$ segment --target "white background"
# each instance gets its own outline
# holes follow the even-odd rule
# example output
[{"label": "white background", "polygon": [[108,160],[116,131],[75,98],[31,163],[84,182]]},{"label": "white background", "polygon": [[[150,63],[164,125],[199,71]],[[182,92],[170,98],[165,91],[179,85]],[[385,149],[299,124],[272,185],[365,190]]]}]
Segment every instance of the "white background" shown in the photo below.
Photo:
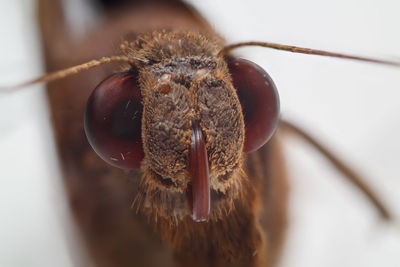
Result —
[{"label": "white background", "polygon": [[[260,48],[244,48],[236,52],[262,65],[273,78],[281,96],[282,116],[301,125],[362,173],[400,220],[400,119],[400,69],[333,59],[293,54]],[[0,95],[0,266],[73,266],[77,264],[68,249],[72,230],[60,180],[44,94],[40,86],[34,86],[14,94]],[[373,209],[360,193],[342,179],[320,155],[302,143],[289,139],[286,146],[289,168],[291,176],[290,225],[282,266],[394,266],[400,266],[400,227],[398,222],[391,225],[382,223]],[[195,4],[216,29],[228,42],[253,40],[266,41],[400,60],[400,2],[396,0],[369,1],[361,0],[320,1],[316,0],[288,1],[208,1]],[[0,84],[10,84],[42,74],[42,67],[33,1],[25,0],[0,0]]]}]

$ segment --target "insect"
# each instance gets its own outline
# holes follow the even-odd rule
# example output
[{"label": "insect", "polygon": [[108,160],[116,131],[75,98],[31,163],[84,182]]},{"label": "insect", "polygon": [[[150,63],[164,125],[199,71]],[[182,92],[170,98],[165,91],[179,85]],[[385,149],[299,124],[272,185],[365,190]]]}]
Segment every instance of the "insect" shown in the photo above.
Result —
[{"label": "insect", "polygon": [[[254,37],[250,38],[253,39],[254,39]],[[339,63],[342,64],[346,64],[344,63]],[[276,78],[275,79],[276,81]],[[322,88],[321,89],[322,91]]]}]

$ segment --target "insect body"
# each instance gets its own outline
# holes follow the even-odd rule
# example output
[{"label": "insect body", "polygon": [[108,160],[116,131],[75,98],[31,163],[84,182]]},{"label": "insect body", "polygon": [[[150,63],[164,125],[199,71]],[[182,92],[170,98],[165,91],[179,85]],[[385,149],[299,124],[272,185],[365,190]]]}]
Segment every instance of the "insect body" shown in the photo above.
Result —
[{"label": "insect body", "polygon": [[[174,264],[165,257],[172,257],[183,266],[194,262],[199,265],[256,264],[275,261],[283,231],[276,231],[269,237],[277,241],[267,247],[271,256],[267,258],[264,231],[256,218],[262,199],[253,190],[263,190],[261,176],[266,169],[245,162],[243,153],[244,139],[244,121],[240,105],[229,75],[227,62],[219,53],[223,46],[216,43],[208,27],[192,10],[181,4],[174,5],[162,4],[160,8],[152,4],[152,10],[135,6],[128,17],[131,22],[126,27],[108,33],[116,37],[131,31],[128,44],[123,43],[126,57],[121,61],[130,64],[123,69],[121,76],[115,74],[96,87],[99,82],[109,76],[116,69],[102,69],[78,80],[68,79],[67,83],[53,82],[49,91],[59,144],[67,188],[71,193],[72,208],[84,236],[88,241],[89,253],[97,265],[129,265],[134,262],[142,262],[146,265]],[[137,137],[143,140],[144,159],[135,166],[141,165],[141,169],[127,173],[105,163],[96,155],[88,144],[83,127],[83,115],[86,105],[86,132],[95,150],[114,165],[137,161],[140,155],[131,158],[138,150],[127,150],[114,154],[106,154],[115,148],[102,149],[96,140],[109,141],[117,136],[124,140]],[[102,104],[101,93],[121,91],[129,83],[139,85],[143,104],[141,133],[137,134],[138,127],[120,130],[125,119],[113,120],[109,117],[127,111],[133,121],[142,111],[133,109],[141,105],[137,97],[108,98],[117,104],[107,111],[106,103]],[[44,37],[50,48],[46,50],[49,67],[59,52],[51,44],[53,31],[45,32]],[[269,211],[278,223],[277,230],[284,227],[284,208]],[[97,118],[106,122],[112,121],[112,138],[102,138],[105,128],[97,123]],[[276,114],[268,133],[263,133],[265,140],[270,137],[276,123],[277,109],[271,109]],[[285,179],[279,179],[277,175],[278,185],[265,190],[285,189]],[[150,24],[136,28],[146,12]],[[154,29],[173,28],[173,32],[151,34]],[[84,53],[84,58],[98,58],[96,50],[89,50],[91,54]],[[82,100],[69,102],[78,91],[82,96]],[[157,21],[160,14],[174,19]],[[285,194],[284,190],[278,196],[284,204]],[[97,87],[87,105],[85,99]],[[251,167],[249,178],[242,171]],[[98,103],[106,109],[102,111],[96,108]],[[209,164],[209,175],[203,174]],[[52,16],[43,9],[44,17]],[[103,27],[101,36],[108,36]],[[134,32],[149,32],[143,36]],[[252,179],[253,183],[243,183],[247,179]],[[113,249],[103,244],[115,244]],[[77,63],[83,60],[70,58]],[[269,152],[264,147],[265,157]],[[258,155],[253,155],[254,160],[258,160]],[[200,183],[195,185],[195,176]],[[75,63],[62,62],[70,66]],[[209,186],[203,184],[209,179]],[[134,199],[133,209],[129,208]]]},{"label": "insect body", "polygon": [[[223,48],[200,34],[167,32],[163,31],[139,37],[124,47],[129,57],[137,59],[136,63],[123,73],[113,75],[101,83],[94,91],[87,104],[85,119],[85,130],[91,145],[105,161],[119,168],[136,169],[141,165],[141,177],[134,206],[143,215],[149,218],[177,251],[194,259],[199,258],[208,262],[217,260],[205,255],[216,252],[218,261],[251,263],[256,258],[253,251],[262,250],[263,235],[258,228],[256,219],[259,215],[255,208],[259,205],[256,196],[262,194],[254,185],[263,183],[259,174],[248,176],[243,153],[257,150],[269,140],[278,123],[279,103],[273,82],[262,69],[249,61],[234,59],[227,60],[217,53]],[[227,224],[226,220],[235,220],[234,226],[217,226]],[[205,233],[214,235],[213,241],[206,238]],[[246,237],[233,232],[247,231]],[[181,229],[174,234],[173,227]],[[141,158],[143,146],[145,158]]]}]

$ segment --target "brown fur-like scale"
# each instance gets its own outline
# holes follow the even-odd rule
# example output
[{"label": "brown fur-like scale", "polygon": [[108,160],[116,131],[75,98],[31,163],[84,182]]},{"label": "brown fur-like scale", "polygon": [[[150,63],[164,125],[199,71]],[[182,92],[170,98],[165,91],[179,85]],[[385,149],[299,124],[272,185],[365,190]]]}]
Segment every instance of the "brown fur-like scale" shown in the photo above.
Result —
[{"label": "brown fur-like scale", "polygon": [[[210,220],[224,219],[223,214],[228,214],[233,208],[233,201],[241,195],[242,181],[245,177],[242,170],[242,154],[244,138],[244,121],[239,100],[232,84],[224,58],[216,55],[223,47],[217,42],[198,33],[157,31],[151,33],[137,36],[135,41],[123,43],[122,50],[126,55],[140,59],[133,68],[138,73],[144,107],[142,123],[142,137],[145,157],[142,163],[142,177],[138,195],[135,202],[138,210],[156,218],[161,216],[178,221],[186,216],[191,216],[186,194],[192,178],[189,172],[189,147],[193,121],[199,121],[205,135],[210,168],[210,180],[212,192],[215,199],[212,203]],[[163,90],[166,85],[168,89],[167,94]]]},{"label": "brown fur-like scale", "polygon": [[[206,22],[191,8],[177,1],[142,1],[105,13],[103,23],[84,38],[78,39],[71,37],[64,23],[61,6],[55,0],[39,0],[40,20],[47,70],[52,71],[113,53],[120,38],[130,32],[129,42],[123,42],[121,47],[124,53],[148,60],[133,67],[138,69],[144,104],[143,133],[145,157],[140,171],[126,172],[110,167],[95,155],[86,140],[83,128],[83,113],[88,96],[98,83],[120,66],[110,65],[48,85],[48,93],[64,180],[72,211],[89,254],[96,266],[207,266],[274,266],[279,256],[286,224],[286,206],[287,188],[278,135],[257,152],[246,156],[242,155],[243,137],[243,118],[236,94],[228,93],[233,90],[224,60],[215,56],[222,44],[221,39],[216,36]],[[189,135],[192,119],[198,119],[207,141],[207,150],[209,154],[212,195],[212,213],[209,222],[196,223],[190,218],[185,195],[188,179],[187,168]],[[172,123],[152,120],[158,116],[165,115],[167,111],[185,115]],[[183,71],[162,78],[168,68]],[[215,127],[229,131],[225,134],[215,131]],[[164,90],[166,80],[171,90]],[[129,208],[135,198],[134,209]],[[178,106],[171,105],[175,101],[180,102]],[[209,92],[203,88],[215,88]]]}]

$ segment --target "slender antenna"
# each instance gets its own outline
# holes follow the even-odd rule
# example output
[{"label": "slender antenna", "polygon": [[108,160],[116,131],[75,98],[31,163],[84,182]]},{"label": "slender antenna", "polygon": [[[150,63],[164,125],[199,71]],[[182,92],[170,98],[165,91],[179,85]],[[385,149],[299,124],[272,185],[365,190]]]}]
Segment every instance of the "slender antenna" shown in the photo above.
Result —
[{"label": "slender antenna", "polygon": [[218,56],[221,56],[232,50],[240,47],[251,46],[257,46],[275,49],[289,52],[306,54],[323,56],[330,57],[347,59],[366,62],[387,65],[398,67],[400,67],[400,62],[390,61],[370,58],[350,55],[343,54],[326,51],[306,48],[294,46],[285,45],[273,43],[263,42],[257,42],[244,42],[228,45],[226,46],[218,52]]},{"label": "slender antenna", "polygon": [[12,86],[0,87],[0,93],[6,93],[31,85],[42,82],[49,82],[67,77],[68,76],[76,74],[82,71],[87,70],[105,64],[113,62],[127,62],[132,64],[136,61],[140,61],[147,62],[147,60],[139,58],[124,56],[111,56],[109,57],[103,57],[99,59],[92,60],[85,63],[47,74],[33,80]]},{"label": "slender antenna", "polygon": [[382,201],[368,185],[363,181],[362,177],[353,170],[319,142],[302,130],[296,126],[291,123],[286,121],[280,120],[279,127],[287,132],[288,132],[298,136],[305,140],[315,148],[331,162],[339,172],[341,172],[347,179],[350,182],[360,190],[368,199],[371,203],[385,220],[392,220],[393,216]]}]

